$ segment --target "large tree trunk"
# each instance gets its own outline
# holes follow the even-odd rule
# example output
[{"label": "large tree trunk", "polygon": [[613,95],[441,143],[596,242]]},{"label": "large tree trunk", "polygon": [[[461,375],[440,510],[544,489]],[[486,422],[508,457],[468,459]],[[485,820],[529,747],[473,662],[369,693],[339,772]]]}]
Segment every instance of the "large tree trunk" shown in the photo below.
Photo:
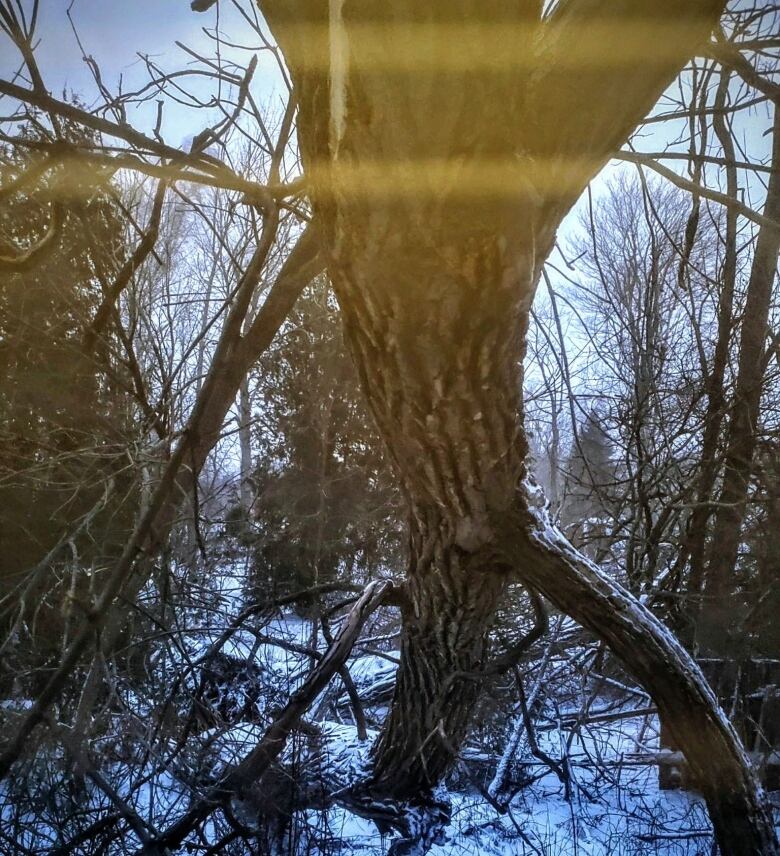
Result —
[{"label": "large tree trunk", "polygon": [[[349,343],[368,399],[407,498],[411,524],[411,554],[397,687],[388,720],[375,750],[374,788],[389,796],[413,801],[425,796],[450,768],[467,730],[489,628],[509,575],[516,574],[606,641],[653,694],[670,728],[707,784],[707,801],[724,853],[777,853],[771,821],[743,751],[693,662],[660,623],[634,599],[557,539],[528,505],[523,485],[526,444],[522,426],[522,367],[529,310],[540,271],[561,218],[614,147],[623,141],[714,23],[721,4],[704,0],[687,4],[630,0],[563,0],[551,21],[541,25],[541,3],[510,0],[393,0],[329,0],[263,0],[261,5],[286,55],[299,99],[299,138]],[[615,63],[603,60],[605,34],[633,47]],[[661,55],[647,57],[657,26],[667,22]],[[604,32],[607,20],[620,34]]]},{"label": "large tree trunk", "polygon": [[[380,242],[369,217],[351,223],[341,236],[351,263],[332,266],[344,310],[346,327],[370,402],[399,473],[411,510],[411,552],[400,666],[392,709],[375,752],[375,788],[400,799],[417,799],[439,782],[451,765],[465,735],[479,683],[474,678],[481,665],[485,638],[508,576],[514,573],[608,643],[656,700],[665,723],[702,782],[723,853],[772,853],[774,844],[771,820],[738,740],[696,666],[666,628],[626,592],[578,555],[528,503],[522,484],[526,447],[520,420],[521,361],[528,302],[517,297],[529,291],[533,273],[520,260],[502,253],[490,220],[482,242],[470,242],[448,223],[448,233],[436,235],[437,245],[461,276],[452,279],[440,270],[440,257],[417,245],[413,233],[399,234],[404,220],[397,211],[395,230]],[[372,246],[376,254],[367,260],[360,247]],[[456,282],[460,299],[450,299]],[[427,219],[429,241],[434,220]],[[427,284],[422,295],[416,283]],[[413,314],[402,309],[414,303]]]},{"label": "large tree trunk", "polygon": [[[486,233],[477,241],[445,223],[434,237],[435,213],[431,212],[423,241],[414,240],[421,227],[403,228],[399,211],[388,245],[382,240],[377,256],[358,258],[358,248],[370,240],[371,218],[349,224],[351,262],[337,269],[336,279],[348,336],[374,413],[398,471],[409,506],[411,523],[411,560],[407,581],[408,599],[396,696],[376,757],[376,775],[383,788],[396,796],[411,796],[438,782],[451,764],[465,733],[478,684],[472,675],[481,665],[485,637],[513,564],[497,557],[495,520],[504,520],[511,512],[522,476],[526,449],[520,423],[520,407],[523,313],[516,296],[530,288],[532,270],[501,249],[486,220]],[[433,237],[447,263],[425,245]]]}]

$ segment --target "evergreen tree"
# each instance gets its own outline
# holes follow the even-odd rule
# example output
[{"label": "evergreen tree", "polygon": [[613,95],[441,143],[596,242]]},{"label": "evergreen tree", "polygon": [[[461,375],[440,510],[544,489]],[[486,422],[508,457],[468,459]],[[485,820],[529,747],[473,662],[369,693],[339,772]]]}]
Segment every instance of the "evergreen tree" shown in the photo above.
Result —
[{"label": "evergreen tree", "polygon": [[608,525],[607,521],[610,514],[610,489],[616,478],[609,439],[603,427],[597,410],[593,409],[588,412],[580,426],[565,467],[566,488],[561,514],[562,522],[573,541],[592,556],[602,558],[607,545]]},{"label": "evergreen tree", "polygon": [[[46,662],[57,657],[70,621],[79,621],[78,602],[87,599],[94,572],[108,565],[122,544],[132,520],[126,451],[133,420],[126,396],[117,381],[122,370],[114,366],[109,381],[105,359],[84,346],[82,339],[102,298],[101,280],[109,279],[123,255],[123,227],[117,206],[91,175],[69,162],[51,171],[38,185],[3,194],[0,206],[0,242],[6,246],[31,245],[46,228],[54,204],[62,210],[60,229],[48,250],[34,264],[17,269],[9,265],[0,280],[0,551],[1,627],[20,641],[28,634],[34,638],[33,646],[18,645],[15,650],[36,650],[35,659]],[[11,150],[3,153],[3,184],[21,174],[30,163]],[[6,658],[9,672],[24,670]]]},{"label": "evergreen tree", "polygon": [[248,520],[237,505],[231,515],[233,531],[242,533],[254,550],[253,586],[255,597],[270,591],[290,591],[336,579],[361,580],[398,571],[403,554],[397,496],[379,438],[358,389],[354,368],[341,336],[337,306],[324,279],[314,282],[299,300],[275,346],[263,356],[254,375],[254,408],[256,419],[253,444],[256,457],[253,479],[254,499]]}]

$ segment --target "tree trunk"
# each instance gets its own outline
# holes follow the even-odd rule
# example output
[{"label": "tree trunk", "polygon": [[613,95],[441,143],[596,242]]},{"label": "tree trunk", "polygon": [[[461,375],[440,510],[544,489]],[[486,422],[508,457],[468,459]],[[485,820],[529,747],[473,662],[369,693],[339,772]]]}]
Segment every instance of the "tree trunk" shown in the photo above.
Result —
[{"label": "tree trunk", "polygon": [[[764,382],[769,313],[780,248],[780,229],[763,224],[759,230],[752,263],[741,330],[738,371],[730,422],[724,474],[713,531],[711,554],[705,577],[704,594],[698,625],[698,641],[710,652],[727,654],[733,647],[734,610],[731,596],[735,588],[733,580],[747,507],[747,503],[759,422],[759,408]],[[768,184],[764,214],[775,222],[780,222],[780,110],[775,106],[772,169]]]},{"label": "tree trunk", "polygon": [[254,499],[252,481],[253,465],[251,443],[251,428],[252,412],[248,378],[245,374],[239,385],[238,414],[238,426],[240,457],[240,475],[239,494],[242,511],[248,516],[251,512]]},{"label": "tree trunk", "polygon": [[404,615],[400,665],[391,711],[375,750],[374,783],[380,793],[404,800],[413,800],[429,793],[443,778],[451,767],[470,724],[470,715],[480,685],[474,674],[482,663],[485,635],[498,601],[502,581],[487,565],[485,585],[475,585],[464,558],[449,540],[443,520],[433,522],[434,531],[425,536],[416,534],[421,542],[427,540],[439,559],[434,571],[429,560],[417,553],[407,581],[408,612]]},{"label": "tree trunk", "polygon": [[[514,572],[607,642],[651,692],[695,770],[707,778],[707,801],[725,854],[778,853],[772,825],[747,759],[696,666],[664,627],[632,597],[550,534],[543,519],[528,508],[523,486],[526,445],[522,424],[522,367],[529,310],[540,271],[560,220],[597,169],[643,116],[714,22],[722,4],[605,0],[564,0],[550,20],[541,24],[541,3],[511,0],[385,1],[265,0],[260,4],[285,53],[299,97],[299,139],[345,330],[364,389],[407,499],[411,524],[411,556],[403,621],[401,662],[391,711],[375,750],[374,787],[388,796],[412,801],[425,797],[451,767],[468,727],[488,631],[507,580]],[[641,52],[602,62],[605,20]],[[663,53],[644,63],[654,23],[675,21],[664,33]]]},{"label": "tree trunk", "polygon": [[[338,234],[345,262],[334,260],[330,267],[343,309],[346,329],[368,398],[399,474],[411,513],[411,559],[398,683],[391,711],[375,753],[375,787],[396,798],[412,799],[429,791],[447,773],[465,736],[479,684],[474,675],[482,663],[485,638],[509,574],[514,573],[605,641],[653,696],[669,729],[702,782],[723,853],[775,853],[771,821],[740,744],[695,665],[666,629],[634,599],[559,541],[530,513],[522,489],[526,444],[521,425],[522,351],[533,277],[526,243],[517,237],[517,256],[502,250],[501,225],[482,212],[483,240],[468,239],[448,222],[437,227],[432,212],[426,219],[426,241],[414,238],[421,226],[404,231],[400,211],[384,237],[366,211]],[[426,243],[434,243],[439,253],[432,255]]]},{"label": "tree trunk", "polygon": [[[708,525],[713,512],[711,502],[716,481],[722,460],[718,449],[725,408],[725,382],[733,330],[734,298],[737,270],[737,237],[738,219],[736,211],[728,207],[724,217],[724,255],[719,277],[720,285],[717,304],[717,334],[711,369],[703,366],[706,376],[707,407],[701,446],[701,464],[696,486],[696,504],[687,522],[685,538],[675,565],[673,578],[678,579],[686,563],[690,562],[690,574],[686,588],[681,631],[687,647],[692,648],[695,641],[695,625],[700,609],[700,599],[705,573],[705,550]],[[736,199],[739,190],[734,141],[721,110],[725,108],[731,74],[730,70],[723,68],[714,102],[713,126],[727,162],[725,169],[728,195]]]},{"label": "tree trunk", "polygon": [[[472,674],[481,664],[485,637],[512,565],[495,559],[493,519],[509,514],[523,473],[526,447],[520,424],[521,369],[525,315],[516,297],[529,291],[533,276],[527,251],[507,252],[500,247],[501,228],[491,235],[492,217],[479,239],[437,221],[434,209],[428,215],[424,236],[416,223],[404,228],[405,219],[398,210],[393,229],[382,234],[373,217],[364,213],[341,231],[345,263],[332,262],[331,271],[343,311],[345,327],[372,410],[395,463],[409,505],[411,524],[411,558],[407,583],[409,603],[405,616],[400,668],[394,705],[376,755],[376,774],[384,789],[397,796],[410,796],[440,781],[464,736],[477,687]],[[428,241],[434,242],[447,263],[429,251]]]}]

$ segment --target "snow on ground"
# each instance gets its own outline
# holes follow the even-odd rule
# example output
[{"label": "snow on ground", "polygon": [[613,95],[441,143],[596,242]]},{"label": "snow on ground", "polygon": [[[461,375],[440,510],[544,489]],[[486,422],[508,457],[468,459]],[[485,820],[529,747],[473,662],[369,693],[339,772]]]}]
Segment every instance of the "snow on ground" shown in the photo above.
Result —
[{"label": "snow on ground", "polygon": [[[487,803],[475,787],[450,793],[452,820],[445,834],[445,842],[432,848],[430,856],[454,856],[458,854],[473,854],[567,856],[594,856],[668,854],[672,856],[696,856],[710,853],[712,842],[705,807],[696,795],[680,791],[659,791],[657,784],[657,769],[649,766],[620,768],[621,742],[633,741],[638,725],[637,720],[624,720],[622,736],[605,751],[603,744],[601,760],[606,764],[614,763],[612,783],[599,782],[593,771],[583,766],[587,750],[600,741],[598,734],[572,744],[570,758],[576,782],[569,802],[565,797],[564,788],[552,772],[519,792],[503,814]],[[327,825],[331,832],[338,829],[343,852],[378,854],[386,852],[388,840],[380,836],[372,824],[338,808],[330,810]],[[354,745],[351,729],[342,726],[330,733],[334,739],[346,739]],[[523,759],[530,766],[538,763],[526,754]],[[552,737],[545,748],[552,750]]]},{"label": "snow on ground", "polygon": [[[587,714],[598,719],[573,731],[569,723],[584,715],[581,709],[556,710],[544,705],[534,716],[538,748],[559,762],[564,759],[570,772],[569,791],[523,738],[509,772],[509,782],[519,783],[509,804],[498,808],[483,796],[493,774],[498,755],[489,755],[484,746],[465,746],[462,763],[450,785],[451,822],[441,843],[432,847],[431,856],[647,856],[711,856],[712,842],[705,806],[695,793],[658,790],[656,766],[639,763],[638,757],[658,748],[658,721],[652,713],[613,719],[611,715],[646,709],[649,700],[603,687],[590,701]],[[227,765],[241,761],[262,736],[269,712],[263,709],[260,721],[210,727],[190,734],[185,750],[171,764],[134,766],[133,760],[119,759],[104,764],[103,772],[140,815],[159,828],[167,828]],[[311,623],[290,614],[273,620],[254,631],[249,626],[232,635],[221,651],[232,657],[253,660],[268,687],[261,703],[267,704],[269,695],[282,704],[310,667],[310,657],[294,648],[311,646]],[[340,689],[337,679],[331,690],[331,704],[320,709],[328,719],[316,723],[317,738],[292,738],[281,756],[282,763],[305,765],[315,758],[330,786],[345,787],[364,776],[376,730],[361,742],[353,725],[332,719],[349,713],[333,701]],[[391,839],[380,834],[375,825],[337,805],[307,812],[296,818],[293,854],[385,854]],[[386,687],[394,672],[394,663],[376,654],[359,652],[349,662],[350,673],[361,694],[371,697],[370,688]],[[194,660],[207,653],[220,636],[215,630],[189,636],[188,653]],[[30,834],[21,844],[40,849],[36,834],[46,839],[47,818],[29,816]],[[105,811],[110,808],[99,791],[87,784],[86,800]],[[380,722],[384,700],[368,708]],[[161,742],[156,754],[157,760],[168,753]],[[109,854],[125,852],[119,843]]]},{"label": "snow on ground", "polygon": [[[458,789],[450,792],[452,818],[443,843],[433,846],[430,856],[454,856],[458,854],[495,854],[499,856],[649,856],[656,853],[674,856],[709,856],[713,847],[705,805],[694,792],[659,790],[657,767],[636,762],[637,755],[658,749],[658,717],[644,715],[583,726],[575,736],[540,717],[537,734],[539,748],[557,760],[566,757],[571,776],[571,792],[567,800],[564,785],[530,750],[527,741],[522,741],[514,769],[515,773],[538,774],[534,782],[519,790],[503,813],[491,806],[465,776],[458,776]],[[390,838],[380,835],[374,824],[337,806],[307,814],[306,820],[315,837],[303,836],[307,852],[385,854]],[[352,725],[329,721],[316,723],[323,733],[319,756],[324,759],[329,780],[346,783],[362,775],[375,731],[361,744]],[[384,658],[369,654],[356,656],[350,663],[350,672],[359,690],[391,678],[396,665]],[[306,657],[269,645],[253,646],[257,663],[272,664],[278,677],[301,675],[306,668]],[[264,628],[265,634],[304,646],[310,643],[310,624],[293,616],[276,619]],[[239,726],[225,736],[232,747],[222,759],[235,761],[251,748],[259,733],[255,726]],[[644,708],[648,702],[628,697],[619,705],[611,695],[591,699],[590,711]],[[242,657],[250,653],[250,639],[237,637],[229,653]],[[565,720],[581,711],[557,712],[556,719]]]}]

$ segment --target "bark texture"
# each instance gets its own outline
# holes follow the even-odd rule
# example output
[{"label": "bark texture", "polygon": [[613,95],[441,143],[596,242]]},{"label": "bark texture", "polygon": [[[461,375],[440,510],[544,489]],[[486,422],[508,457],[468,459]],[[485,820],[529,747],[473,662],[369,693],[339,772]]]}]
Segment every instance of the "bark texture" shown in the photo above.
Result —
[{"label": "bark texture", "polygon": [[708,803],[724,853],[777,853],[769,816],[742,749],[693,662],[651,614],[548,530],[523,489],[526,448],[521,411],[522,369],[528,316],[539,273],[562,217],[615,147],[623,142],[715,22],[723,4],[704,0],[685,4],[620,0],[563,0],[550,20],[541,22],[541,3],[510,0],[362,0],[261,0],[261,7],[283,50],[299,96],[299,140],[349,344],[365,391],[409,503],[411,547],[400,665],[392,708],[375,750],[374,790],[398,800],[423,800],[447,772],[466,733],[477,688],[474,674],[483,663],[486,635],[510,574],[518,575],[607,642],[649,689],[694,766],[709,778]]}]

